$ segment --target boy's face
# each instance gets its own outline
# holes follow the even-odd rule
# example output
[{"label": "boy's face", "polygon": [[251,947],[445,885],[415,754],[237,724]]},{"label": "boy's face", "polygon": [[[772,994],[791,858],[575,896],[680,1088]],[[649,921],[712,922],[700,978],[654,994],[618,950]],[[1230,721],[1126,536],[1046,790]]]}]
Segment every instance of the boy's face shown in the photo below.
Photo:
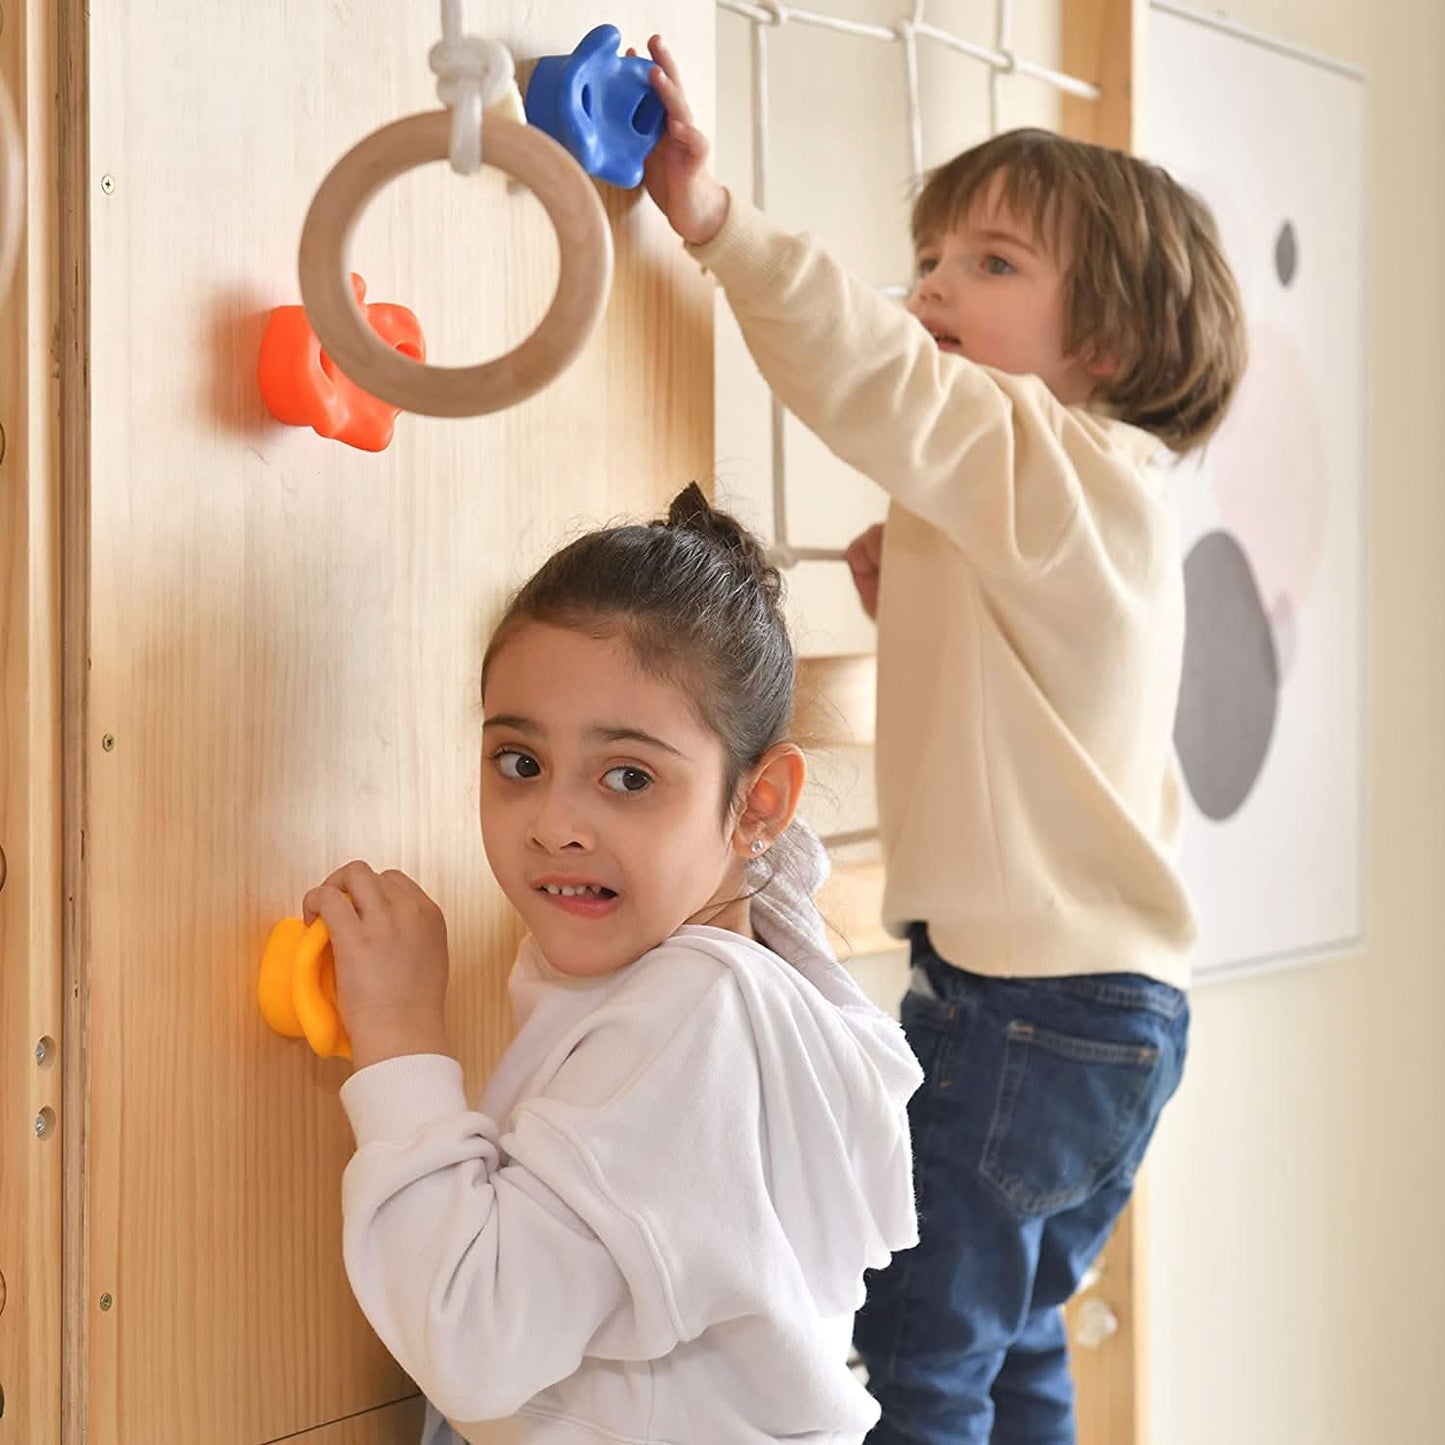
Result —
[{"label": "boy's face", "polygon": [[919,245],[918,278],[906,306],[934,337],[940,349],[1010,374],[1039,376],[1059,400],[1068,406],[1086,402],[1095,390],[1099,370],[1065,351],[1065,283],[1072,257],[1067,227],[1061,226],[1056,240],[1038,236],[1031,219],[1013,214],[1001,199],[1002,177],[995,177],[958,226]]}]

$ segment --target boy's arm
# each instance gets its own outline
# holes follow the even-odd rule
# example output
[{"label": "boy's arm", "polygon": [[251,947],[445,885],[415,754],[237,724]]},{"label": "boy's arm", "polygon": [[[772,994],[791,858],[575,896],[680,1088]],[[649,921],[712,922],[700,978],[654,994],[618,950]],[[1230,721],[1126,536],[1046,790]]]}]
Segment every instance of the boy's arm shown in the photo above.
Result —
[{"label": "boy's arm", "polygon": [[1042,562],[1051,554],[1078,510],[1077,457],[1070,454],[1080,447],[1097,455],[1098,443],[1036,378],[1008,376],[943,353],[916,319],[841,268],[811,237],[788,235],[734,195],[724,225],[711,242],[687,248],[720,283],[761,373],[781,401],[841,458],[882,486],[897,502],[942,530],[991,568]]}]

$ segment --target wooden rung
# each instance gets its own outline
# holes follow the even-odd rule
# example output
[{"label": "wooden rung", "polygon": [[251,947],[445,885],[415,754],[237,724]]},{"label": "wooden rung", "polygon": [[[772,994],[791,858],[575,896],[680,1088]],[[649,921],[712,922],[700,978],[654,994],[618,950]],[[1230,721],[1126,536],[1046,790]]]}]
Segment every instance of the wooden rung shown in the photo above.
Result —
[{"label": "wooden rung", "polygon": [[818,908],[836,944],[840,958],[895,950],[903,945],[884,930],[881,919],[884,879],[883,864],[877,860],[855,864],[835,865],[828,881],[817,897]]},{"label": "wooden rung", "polygon": [[797,693],[793,723],[794,736],[801,746],[816,748],[874,744],[877,664],[874,655],[840,655],[798,658],[797,666]]}]

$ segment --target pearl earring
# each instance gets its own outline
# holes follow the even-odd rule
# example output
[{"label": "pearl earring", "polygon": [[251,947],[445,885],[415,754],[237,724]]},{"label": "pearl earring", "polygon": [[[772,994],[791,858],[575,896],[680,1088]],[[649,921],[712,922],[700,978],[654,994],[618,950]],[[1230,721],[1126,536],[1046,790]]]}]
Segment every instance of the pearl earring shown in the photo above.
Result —
[{"label": "pearl earring", "polygon": [[753,855],[761,854],[765,845],[763,839],[754,839],[750,846],[750,850]]}]

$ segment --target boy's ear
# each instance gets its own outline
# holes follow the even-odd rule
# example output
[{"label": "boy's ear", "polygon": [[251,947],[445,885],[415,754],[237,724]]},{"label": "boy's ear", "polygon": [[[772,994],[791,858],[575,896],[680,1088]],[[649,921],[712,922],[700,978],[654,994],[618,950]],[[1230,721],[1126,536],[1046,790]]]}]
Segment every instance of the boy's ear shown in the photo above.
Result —
[{"label": "boy's ear", "polygon": [[1086,371],[1095,382],[1103,382],[1113,379],[1120,369],[1117,357],[1110,352],[1090,349],[1082,358]]},{"label": "boy's ear", "polygon": [[760,857],[790,824],[798,808],[806,775],[806,765],[800,749],[792,743],[780,743],[771,747],[743,780],[742,801],[731,839],[732,850],[746,858]]}]

